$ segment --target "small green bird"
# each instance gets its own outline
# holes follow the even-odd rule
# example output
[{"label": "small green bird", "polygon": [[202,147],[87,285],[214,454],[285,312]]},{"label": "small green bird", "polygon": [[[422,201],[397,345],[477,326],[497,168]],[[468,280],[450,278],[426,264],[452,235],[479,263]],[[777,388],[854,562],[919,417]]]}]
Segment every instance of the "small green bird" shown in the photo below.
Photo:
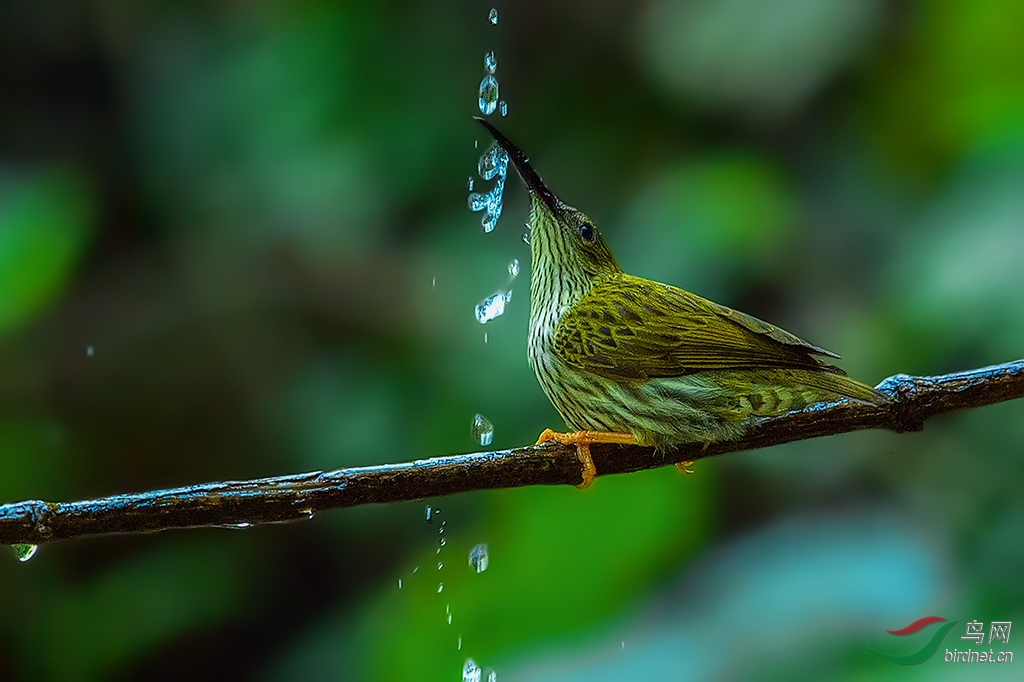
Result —
[{"label": "small green bird", "polygon": [[666,449],[684,443],[708,443],[739,438],[756,417],[779,415],[820,402],[847,399],[868,402],[887,401],[887,397],[814,356],[840,357],[759,319],[715,303],[678,288],[626,274],[619,267],[590,217],[561,201],[546,187],[521,150],[487,121],[476,118],[509,157],[529,190],[532,269],[528,350],[530,363],[544,392],[575,433],[557,433],[547,428],[538,441],[575,444],[584,469],[581,487],[589,485],[596,473],[588,446],[594,442],[632,443]]}]

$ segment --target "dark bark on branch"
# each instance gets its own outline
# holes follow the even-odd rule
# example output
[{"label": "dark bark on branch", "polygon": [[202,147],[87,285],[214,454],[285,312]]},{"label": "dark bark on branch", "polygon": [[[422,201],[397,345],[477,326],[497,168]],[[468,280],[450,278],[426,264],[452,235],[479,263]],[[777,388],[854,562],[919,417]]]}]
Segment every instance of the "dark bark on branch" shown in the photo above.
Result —
[{"label": "dark bark on branch", "polygon": [[[34,544],[101,533],[136,533],[178,528],[246,525],[296,520],[327,509],[436,497],[465,491],[539,485],[573,485],[581,481],[581,468],[573,446],[549,444],[500,451],[455,455],[405,463],[241,481],[222,482],[74,502],[49,502],[34,500],[0,505],[0,544]],[[818,405],[777,417],[760,419],[740,441],[688,445],[666,453],[639,446],[595,444],[591,449],[599,475],[625,473],[658,467],[684,460],[697,460],[726,453],[865,429],[885,429],[901,432],[921,430],[926,419],[940,413],[1024,397],[1024,359],[983,369],[932,377],[892,376],[877,387],[894,399],[889,404],[873,405],[843,402]]]}]

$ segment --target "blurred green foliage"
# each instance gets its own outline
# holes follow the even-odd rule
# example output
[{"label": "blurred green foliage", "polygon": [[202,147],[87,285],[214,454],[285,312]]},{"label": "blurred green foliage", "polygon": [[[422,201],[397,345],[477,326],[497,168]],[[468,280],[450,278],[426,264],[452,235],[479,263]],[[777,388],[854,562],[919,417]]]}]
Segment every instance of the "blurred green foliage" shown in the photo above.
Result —
[{"label": "blurred green foliage", "polygon": [[64,289],[92,228],[88,193],[75,178],[53,174],[49,177],[14,178],[8,182],[0,175],[0,301],[0,333],[16,328],[52,302]]},{"label": "blurred green foliage", "polygon": [[[504,215],[491,235],[466,208],[466,185],[487,142],[472,121],[485,51],[495,50],[508,116],[491,118],[524,148],[553,191],[597,220],[624,270],[678,285],[767,319],[845,356],[843,367],[868,382],[898,372],[939,373],[1015,359],[1024,347],[1024,80],[1024,5],[1006,0],[952,3],[814,0],[498,4],[499,25],[486,22],[490,6],[467,2],[33,3],[0,6],[0,499],[71,499],[192,483],[423,458],[475,449],[469,426],[478,411],[495,424],[495,448],[524,444],[560,420],[539,389],[526,362],[529,251],[521,239],[527,204],[517,179],[509,178]],[[867,652],[897,645],[883,632],[932,613],[967,621],[1015,620],[1024,612],[1023,405],[1011,403],[938,419],[921,434],[852,434],[701,462],[692,478],[668,469],[600,480],[588,491],[527,488],[320,514],[309,523],[70,541],[42,547],[30,562],[0,561],[0,679],[458,679],[466,658],[509,679],[897,679],[954,674],[937,659],[909,671]],[[514,294],[505,315],[482,327],[472,316],[475,303],[508,287]],[[479,575],[467,563],[471,546],[488,545],[490,566]],[[514,281],[506,268],[514,257],[524,266]]]}]

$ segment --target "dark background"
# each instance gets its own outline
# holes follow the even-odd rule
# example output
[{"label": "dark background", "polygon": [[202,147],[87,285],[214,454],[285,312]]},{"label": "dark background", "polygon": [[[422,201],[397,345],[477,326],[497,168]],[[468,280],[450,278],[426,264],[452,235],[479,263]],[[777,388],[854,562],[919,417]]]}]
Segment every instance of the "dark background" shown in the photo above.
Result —
[{"label": "dark background", "polygon": [[[1024,356],[1024,6],[1012,0],[955,3],[858,0],[498,3],[499,24],[487,23],[489,5],[472,2],[7,2],[0,4],[0,500],[66,500],[212,481],[407,460],[479,449],[469,430],[477,412],[493,422],[495,448],[531,443],[545,426],[563,427],[526,364],[529,252],[521,240],[527,199],[513,175],[497,230],[485,235],[466,204],[467,183],[487,142],[473,121],[485,50],[494,50],[507,117],[490,118],[521,145],[555,193],[595,218],[625,271],[675,284],[764,318],[844,356],[843,368],[870,383],[897,372],[937,374]],[[934,659],[913,670],[884,661],[866,648],[906,654],[927,639],[884,634],[927,614],[983,622],[1024,620],[1024,404],[1017,402],[936,418],[921,434],[858,433],[699,462],[691,478],[670,469],[599,479],[589,491],[538,488],[462,495],[430,501],[441,510],[428,525],[422,502],[322,513],[310,522],[245,530],[211,529],[70,541],[42,547],[30,562],[0,561],[0,679],[458,680],[467,657],[507,680],[965,678],[941,661],[943,647],[969,648],[955,625]],[[516,257],[524,265],[505,315],[481,327],[472,310],[483,298],[510,285],[507,264]],[[467,563],[476,543],[489,545],[490,567],[477,575]],[[1012,665],[974,670],[1009,679]]]}]

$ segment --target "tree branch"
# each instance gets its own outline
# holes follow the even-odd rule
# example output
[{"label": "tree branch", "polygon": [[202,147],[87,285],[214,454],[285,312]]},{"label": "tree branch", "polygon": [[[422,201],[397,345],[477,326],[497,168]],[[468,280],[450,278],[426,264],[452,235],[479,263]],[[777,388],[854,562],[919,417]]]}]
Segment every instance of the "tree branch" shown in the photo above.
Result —
[{"label": "tree branch", "polygon": [[[308,518],[315,512],[370,503],[383,503],[441,496],[465,491],[539,485],[573,485],[581,481],[581,468],[573,446],[544,444],[499,451],[447,456],[405,463],[309,473],[244,481],[220,482],[74,502],[26,501],[0,505],[0,544],[33,544],[103,533],[137,533],[179,528],[222,526],[235,527]],[[693,461],[722,454],[864,429],[886,429],[898,432],[922,430],[925,419],[940,413],[991,404],[1024,396],[1024,359],[981,369],[932,377],[890,376],[877,387],[893,400],[881,406],[847,402],[822,404],[781,416],[759,419],[740,440],[702,445],[693,443],[666,453],[639,446],[595,444],[591,449],[599,475],[634,472],[686,460]]]}]

